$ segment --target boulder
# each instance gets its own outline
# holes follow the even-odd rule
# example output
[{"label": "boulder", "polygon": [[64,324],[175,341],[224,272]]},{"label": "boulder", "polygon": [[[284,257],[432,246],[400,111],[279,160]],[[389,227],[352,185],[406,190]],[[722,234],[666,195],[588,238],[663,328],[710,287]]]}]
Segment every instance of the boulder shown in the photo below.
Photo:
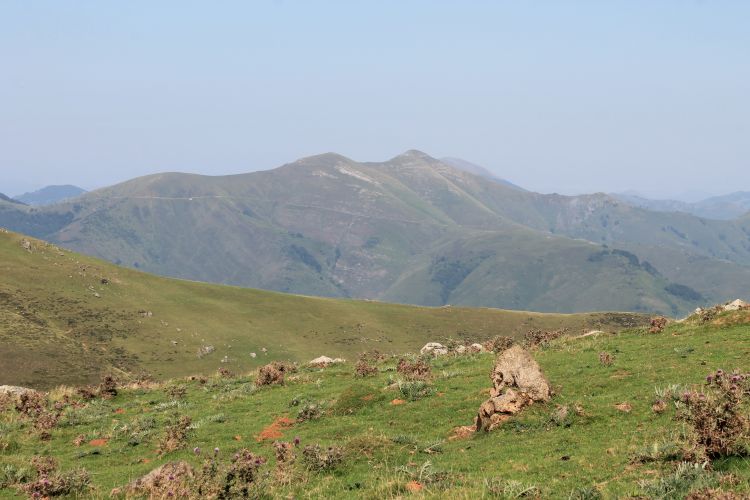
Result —
[{"label": "boulder", "polygon": [[484,346],[482,344],[478,343],[472,343],[469,347],[470,351],[473,352],[484,352],[485,350]]},{"label": "boulder", "polygon": [[493,386],[490,392],[490,398],[481,405],[476,420],[476,429],[490,431],[509,418],[534,402],[547,402],[551,397],[551,391],[549,383],[543,374],[538,364],[525,349],[516,345],[502,352],[496,360],[491,376]]},{"label": "boulder", "polygon": [[460,345],[455,348],[455,353],[461,355],[467,353],[468,349],[467,347],[463,345]]},{"label": "boulder", "polygon": [[448,349],[443,345],[439,343],[435,342],[429,342],[422,347],[419,354],[426,355],[439,356],[448,354]]},{"label": "boulder", "polygon": [[308,364],[312,366],[323,367],[333,364],[342,363],[346,360],[340,358],[331,358],[327,356],[323,355],[310,361]]},{"label": "boulder", "polygon": [[744,301],[740,299],[736,299],[736,300],[729,302],[724,305],[723,306],[723,310],[726,311],[734,311],[739,310],[746,307],[748,304]]},{"label": "boulder", "polygon": [[9,394],[15,396],[19,396],[26,393],[38,392],[33,389],[28,388],[19,386],[4,385],[0,385],[0,394]]}]

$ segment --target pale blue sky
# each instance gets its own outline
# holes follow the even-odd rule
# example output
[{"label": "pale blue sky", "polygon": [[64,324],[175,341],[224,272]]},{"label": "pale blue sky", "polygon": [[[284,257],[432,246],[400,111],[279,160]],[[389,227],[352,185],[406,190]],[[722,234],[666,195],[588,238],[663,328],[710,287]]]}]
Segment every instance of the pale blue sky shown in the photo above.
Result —
[{"label": "pale blue sky", "polygon": [[750,1],[593,0],[589,1],[311,1],[56,1],[7,0],[0,2],[0,191],[11,195],[50,183],[74,183],[88,189],[163,170],[221,174],[270,168],[306,155],[335,151],[359,160],[382,160],[414,147],[436,156],[454,156],[478,163],[531,190],[569,193],[634,189],[663,197],[689,191],[720,193],[750,188],[750,29]]}]

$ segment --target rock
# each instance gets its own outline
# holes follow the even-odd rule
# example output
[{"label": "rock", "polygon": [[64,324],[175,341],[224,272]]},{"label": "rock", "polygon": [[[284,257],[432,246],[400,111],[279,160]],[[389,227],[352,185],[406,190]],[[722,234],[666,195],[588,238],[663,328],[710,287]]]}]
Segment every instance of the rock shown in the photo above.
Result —
[{"label": "rock", "polygon": [[38,392],[33,389],[19,386],[4,385],[0,385],[0,394],[8,394],[16,396],[19,396],[26,393],[31,393]]},{"label": "rock", "polygon": [[424,355],[429,354],[433,356],[448,355],[448,349],[443,345],[439,343],[435,342],[430,342],[423,346],[420,351],[420,354]]},{"label": "rock", "polygon": [[21,247],[25,250],[29,252],[33,251],[32,250],[32,245],[30,241],[26,239],[23,239],[21,242]]},{"label": "rock", "polygon": [[488,431],[493,429],[509,418],[535,402],[547,402],[551,397],[551,389],[537,362],[521,346],[513,346],[499,355],[491,374],[493,386],[490,392],[490,398],[481,405],[476,420],[476,429]]},{"label": "rock", "polygon": [[479,343],[472,343],[469,347],[470,350],[477,353],[486,351],[483,345]]},{"label": "rock", "polygon": [[251,352],[250,355],[251,358],[256,358],[257,356],[258,355],[254,352]]},{"label": "rock", "polygon": [[747,306],[748,304],[744,301],[740,299],[735,299],[735,300],[727,303],[723,306],[723,310],[726,311],[734,311],[739,310]]},{"label": "rock", "polygon": [[308,364],[312,366],[323,367],[327,366],[331,364],[343,363],[345,360],[341,358],[331,358],[323,355],[310,361]]},{"label": "rock", "polygon": [[468,352],[468,348],[467,347],[463,345],[460,345],[455,348],[455,353],[460,355],[464,354]]}]

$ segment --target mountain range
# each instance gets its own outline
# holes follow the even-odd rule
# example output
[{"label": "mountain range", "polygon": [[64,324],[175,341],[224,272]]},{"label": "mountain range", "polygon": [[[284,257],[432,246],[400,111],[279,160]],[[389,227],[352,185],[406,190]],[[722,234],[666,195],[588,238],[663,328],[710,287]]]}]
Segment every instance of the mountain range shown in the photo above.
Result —
[{"label": "mountain range", "polygon": [[28,192],[18,196],[14,197],[14,199],[28,205],[42,206],[52,204],[76,197],[87,191],[77,186],[69,185],[51,185],[32,192]]},{"label": "mountain range", "polygon": [[578,196],[547,195],[529,192],[461,165],[412,150],[384,162],[358,162],[334,153],[311,156],[271,170],[227,176],[164,173],[142,177],[45,207],[29,207],[0,201],[0,226],[41,238],[119,264],[167,276],[311,295],[373,299],[423,305],[451,304],[560,312],[595,310],[625,310],[682,314],[697,306],[748,295],[750,277],[750,216],[729,221],[709,220],[686,213],[649,211],[603,193]]},{"label": "mountain range", "polygon": [[704,218],[722,220],[732,220],[750,213],[750,192],[744,191],[738,191],[726,195],[711,197],[695,202],[689,202],[674,200],[656,200],[629,193],[619,193],[612,196],[632,205],[656,211],[681,212],[689,213]]}]

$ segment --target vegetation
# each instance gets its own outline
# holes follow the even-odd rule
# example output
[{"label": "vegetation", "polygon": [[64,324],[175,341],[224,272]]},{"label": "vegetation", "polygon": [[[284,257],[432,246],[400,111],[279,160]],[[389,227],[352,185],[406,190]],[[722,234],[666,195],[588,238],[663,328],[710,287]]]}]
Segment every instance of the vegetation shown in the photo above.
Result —
[{"label": "vegetation", "polygon": [[[555,329],[568,327],[573,333],[591,329],[617,330],[644,322],[646,318],[640,315],[603,313],[571,315],[527,313],[485,309],[412,307],[374,302],[305,297],[162,278],[108,264],[41,241],[0,230],[0,375],[1,383],[46,388],[61,384],[99,384],[102,375],[112,373],[130,381],[147,374],[156,379],[187,375],[206,375],[220,369],[232,372],[247,371],[275,361],[288,360],[304,363],[321,354],[352,359],[361,351],[376,349],[393,354],[416,350],[429,341],[441,341],[451,337],[484,340],[501,334],[519,336],[531,328]],[[106,383],[101,387],[87,387],[92,398],[98,390],[107,390]]]},{"label": "vegetation", "polygon": [[[284,384],[256,386],[257,370],[227,376],[189,377],[158,383],[147,381],[119,384],[115,395],[101,393],[91,400],[80,399],[73,388],[57,388],[46,395],[0,405],[0,497],[57,491],[105,498],[113,488],[123,488],[163,464],[170,464],[140,483],[140,494],[158,497],[179,494],[218,498],[253,497],[392,497],[413,494],[433,498],[612,498],[616,497],[679,498],[732,498],[750,494],[747,440],[750,309],[718,313],[706,322],[698,315],[650,334],[648,325],[612,334],[554,338],[530,348],[555,390],[551,403],[533,405],[489,433],[466,432],[487,392],[494,353],[470,353],[418,360],[408,356],[363,356],[378,372],[366,378],[356,377],[351,362],[320,368],[306,366],[285,374]],[[35,428],[36,415],[60,411],[60,417],[44,439]],[[429,380],[406,380],[409,367],[423,374],[421,363],[430,367]],[[185,387],[185,393],[173,399],[171,387]]]}]

